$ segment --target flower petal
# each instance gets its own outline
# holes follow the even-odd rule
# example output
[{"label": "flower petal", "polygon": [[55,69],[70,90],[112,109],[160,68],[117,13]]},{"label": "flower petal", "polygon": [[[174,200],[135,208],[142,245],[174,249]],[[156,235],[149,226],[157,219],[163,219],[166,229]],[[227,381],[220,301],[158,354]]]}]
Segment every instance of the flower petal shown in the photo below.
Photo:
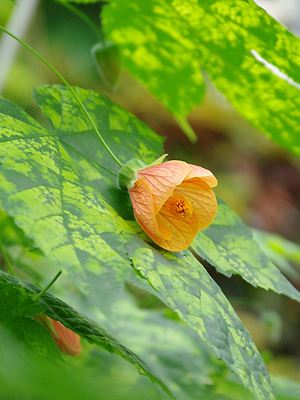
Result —
[{"label": "flower petal", "polygon": [[157,219],[159,227],[164,226],[169,230],[171,234],[168,238],[158,237],[152,238],[159,246],[167,250],[177,252],[181,251],[189,247],[198,232],[199,221],[197,216],[194,212],[191,217],[186,219],[182,218],[179,216],[176,217],[162,207],[161,212],[158,214]]},{"label": "flower petal", "polygon": [[203,182],[207,183],[210,187],[215,187],[217,184],[217,180],[213,174],[208,170],[199,166],[193,165],[194,164],[189,164],[190,168],[190,172],[188,174],[185,178],[185,180],[196,178],[201,178]]},{"label": "flower petal", "polygon": [[151,237],[153,234],[160,235],[160,233],[158,229],[158,225],[156,220],[154,206],[150,187],[147,181],[141,178],[136,181],[134,185],[129,191],[135,217],[135,218],[144,231]]},{"label": "flower petal", "polygon": [[142,169],[137,172],[138,178],[133,187],[129,190],[136,220],[142,228],[153,241],[163,248],[172,251],[180,251],[188,248],[199,231],[209,225],[216,214],[217,206],[216,198],[211,188],[217,184],[217,180],[211,172],[206,169],[180,161],[173,160],[162,164],[149,166]]},{"label": "flower petal", "polygon": [[204,229],[211,223],[215,216],[217,211],[217,201],[214,193],[212,189],[200,178],[193,178],[184,182],[175,189],[174,194],[178,193],[186,197],[191,203],[194,209],[197,216],[198,224],[198,231]]},{"label": "flower petal", "polygon": [[67,354],[75,356],[80,354],[82,350],[80,342],[80,336],[68,328],[58,321],[51,318],[47,318],[51,325],[54,338],[60,350]]},{"label": "flower petal", "polygon": [[164,163],[157,165],[145,168],[138,171],[138,178],[143,178],[148,184],[152,194],[155,212],[157,213],[167,199],[172,193],[176,186],[181,184],[185,178],[190,172],[190,165],[182,161],[173,160],[175,161],[168,161]]}]

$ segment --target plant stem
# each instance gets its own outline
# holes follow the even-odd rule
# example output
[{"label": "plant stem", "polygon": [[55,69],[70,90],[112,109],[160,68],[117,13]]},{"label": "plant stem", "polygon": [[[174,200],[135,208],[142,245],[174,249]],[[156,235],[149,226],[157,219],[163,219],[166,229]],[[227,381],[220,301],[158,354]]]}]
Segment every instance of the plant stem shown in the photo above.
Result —
[{"label": "plant stem", "polygon": [[104,139],[102,135],[98,129],[93,119],[74,89],[56,68],[41,55],[29,45],[2,26],[0,24],[0,30],[1,30],[19,42],[22,46],[28,50],[44,63],[68,88],[78,103],[88,119],[101,142],[104,147],[109,154],[116,163],[120,166],[122,166],[121,162],[113,152],[108,145]]},{"label": "plant stem", "polygon": [[42,292],[40,292],[33,297],[34,300],[38,300],[45,292],[47,292],[50,287],[55,283],[62,273],[61,269],[54,277],[50,282],[45,288],[40,291]]},{"label": "plant stem", "polygon": [[2,254],[3,258],[5,262],[5,265],[8,271],[9,272],[13,275],[16,275],[15,272],[13,264],[10,259],[10,257],[7,251],[3,245],[1,241],[0,242],[0,250]]},{"label": "plant stem", "polygon": [[68,3],[58,1],[58,5],[59,4],[64,7],[70,11],[88,25],[93,32],[94,32],[98,39],[102,40],[102,35],[100,30],[94,22],[85,14],[76,7]]}]

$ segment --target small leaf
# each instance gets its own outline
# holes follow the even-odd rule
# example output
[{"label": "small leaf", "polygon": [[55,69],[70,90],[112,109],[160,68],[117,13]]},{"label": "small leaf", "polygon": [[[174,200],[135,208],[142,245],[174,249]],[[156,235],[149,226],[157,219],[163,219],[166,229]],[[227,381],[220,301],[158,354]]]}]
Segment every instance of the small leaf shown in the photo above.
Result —
[{"label": "small leaf", "polygon": [[215,267],[217,271],[229,277],[233,274],[238,274],[249,283],[267,290],[271,289],[276,292],[283,294],[295,300],[300,301],[300,294],[282,274],[278,268],[272,263],[254,239],[252,231],[241,221],[240,217],[223,202],[220,200],[217,217],[209,228],[199,234],[195,240],[192,246],[196,253]]},{"label": "small leaf", "polygon": [[104,90],[114,91],[119,77],[120,71],[120,62],[118,49],[116,45],[111,42],[106,42],[102,43],[98,43],[93,46],[91,50],[92,57],[95,65],[99,74],[100,80]]},{"label": "small leaf", "polygon": [[297,264],[300,267],[300,247],[299,245],[284,238],[278,235],[272,234],[271,233],[257,230],[253,230],[254,237],[260,245],[263,250],[266,254],[274,263],[284,273],[291,279],[296,281],[300,279],[300,274],[299,270],[295,268]]}]

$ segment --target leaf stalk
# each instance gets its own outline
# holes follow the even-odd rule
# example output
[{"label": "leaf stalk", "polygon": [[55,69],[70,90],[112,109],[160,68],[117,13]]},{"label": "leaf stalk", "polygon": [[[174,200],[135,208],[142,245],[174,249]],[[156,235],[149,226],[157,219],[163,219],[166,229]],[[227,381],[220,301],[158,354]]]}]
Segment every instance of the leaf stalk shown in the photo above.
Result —
[{"label": "leaf stalk", "polygon": [[119,166],[123,165],[121,162],[113,152],[108,145],[100,132],[97,127],[95,122],[78,95],[75,90],[63,76],[59,71],[38,52],[25,42],[6,29],[6,28],[0,25],[0,30],[7,34],[21,44],[22,46],[33,54],[49,68],[68,88],[84,113],[88,119],[91,125],[98,137],[101,143],[111,157]]},{"label": "leaf stalk", "polygon": [[43,294],[47,292],[51,286],[55,283],[62,273],[62,270],[60,270],[54,277],[47,286],[43,289],[37,294],[32,298],[36,301],[38,299],[43,296]]}]

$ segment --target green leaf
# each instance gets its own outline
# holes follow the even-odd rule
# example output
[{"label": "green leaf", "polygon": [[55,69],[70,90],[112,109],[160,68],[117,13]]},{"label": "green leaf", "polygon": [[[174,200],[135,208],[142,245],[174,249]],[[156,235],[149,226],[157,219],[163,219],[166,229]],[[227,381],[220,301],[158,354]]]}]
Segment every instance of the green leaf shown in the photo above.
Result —
[{"label": "green leaf", "polygon": [[[45,116],[50,120],[51,128],[45,129],[17,107],[6,101],[0,102],[0,181],[0,204],[15,220],[18,225],[57,266],[71,275],[78,291],[92,304],[89,314],[97,319],[97,307],[108,310],[123,289],[124,282],[130,282],[165,298],[165,291],[161,294],[133,269],[128,254],[128,243],[143,248],[144,242],[139,238],[144,236],[134,221],[128,194],[116,188],[118,168],[104,151],[70,92],[62,86],[38,88],[36,98]],[[108,100],[92,92],[75,89],[89,111],[108,144],[124,163],[132,158],[137,158],[151,164],[162,152],[161,139],[137,119]],[[239,340],[237,336],[228,344],[233,348],[222,350],[218,347],[220,331],[208,330],[212,344],[206,344],[235,371],[245,384],[257,394],[264,393],[271,397],[271,391],[263,364],[248,335],[245,355],[241,355],[243,351],[237,344]],[[165,267],[170,275],[177,260],[179,273],[178,280],[191,280],[191,287],[179,287],[177,295],[174,287],[171,305],[177,312],[179,302],[183,319],[190,321],[192,317],[186,300],[191,298],[190,290],[198,294],[202,275],[195,275],[195,266],[184,270],[179,259],[175,258],[172,263],[162,255],[162,259],[166,261]],[[215,327],[221,322],[228,329],[231,322],[220,320],[221,314],[216,312],[209,317],[209,324]],[[201,321],[206,310],[196,301],[191,310]],[[246,334],[231,308],[229,314],[233,321],[237,321],[239,332],[234,331],[231,335]],[[192,325],[200,335],[207,337],[193,321]],[[244,356],[249,361],[248,368],[240,358]],[[204,293],[206,303],[215,301]],[[251,380],[243,375],[252,371]],[[220,293],[223,302],[229,307],[225,297]],[[246,354],[251,350],[252,361]]]},{"label": "green leaf", "polygon": [[268,375],[263,362],[249,334],[235,313],[230,304],[217,285],[212,279],[202,265],[188,252],[179,256],[166,252],[159,252],[142,242],[137,247],[136,243],[130,245],[129,253],[134,266],[144,278],[148,280],[156,291],[158,296],[171,308],[176,311],[183,320],[198,333],[200,337],[217,357],[224,360],[231,369],[258,399],[272,399],[273,395]]},{"label": "green leaf", "polygon": [[226,204],[220,201],[218,209],[218,213],[213,223],[210,227],[199,234],[193,243],[192,247],[198,254],[216,268],[217,271],[229,277],[233,274],[238,274],[249,283],[267,290],[270,289],[278,293],[284,294],[293,299],[300,301],[300,294],[282,274],[278,268],[271,262],[254,238],[251,229],[244,224],[236,213],[229,208]]},{"label": "green leaf", "polygon": [[120,62],[118,48],[115,44],[106,41],[102,41],[94,45],[91,50],[91,54],[96,68],[99,75],[101,85],[104,90],[112,91],[115,90],[119,78],[120,70]]},{"label": "green leaf", "polygon": [[[146,85],[181,122],[203,98],[204,88],[203,74],[207,74],[210,80],[238,111],[256,127],[283,146],[300,156],[299,134],[300,108],[300,60],[299,56],[300,40],[289,32],[252,1],[246,0],[184,0],[180,1],[168,0],[129,1],[111,0],[103,11],[103,25],[108,38],[119,45],[124,66]],[[281,71],[281,75],[275,72],[276,68]]]},{"label": "green leaf", "polygon": [[28,292],[25,288],[20,286],[15,279],[0,271],[0,308],[1,312],[0,317],[0,327],[5,327],[11,334],[15,338],[36,354],[44,357],[53,358],[59,358],[60,356],[58,349],[50,335],[50,332],[40,323],[34,317],[39,316],[44,312],[44,308],[42,304],[38,303],[34,300],[33,293]]},{"label": "green leaf", "polygon": [[277,376],[272,378],[273,385],[276,392],[276,398],[279,400],[296,400],[300,398],[300,385],[299,383],[283,377],[282,377]]},{"label": "green leaf", "polygon": [[[166,399],[146,377],[139,376],[134,367],[118,357],[114,357],[106,352],[101,352],[101,348],[86,346],[86,351],[91,350],[86,357],[80,357],[80,359],[68,358],[67,363],[54,362],[45,357],[38,357],[33,353],[27,351],[19,342],[15,340],[4,330],[0,328],[0,355],[1,359],[0,368],[0,399],[45,400],[55,399],[60,400],[129,400],[139,400]],[[99,355],[101,359],[95,359],[95,354]],[[87,365],[83,364],[87,358]]]},{"label": "green leaf", "polygon": [[172,391],[178,400],[190,400],[202,398],[206,400],[222,400],[213,396],[214,388],[212,377],[213,372],[221,369],[222,371],[226,368],[224,364],[216,361],[208,352],[197,334],[190,329],[187,325],[170,319],[163,315],[163,312],[147,308],[146,310],[140,309],[135,305],[129,295],[125,293],[114,305],[106,322],[110,330],[116,334],[121,341],[131,348],[143,359],[147,359],[151,367],[163,380]]},{"label": "green leaf", "polygon": [[0,300],[0,305],[1,313],[0,315],[1,321],[6,321],[13,320],[21,318],[30,318],[34,316],[42,314],[44,312],[44,308],[41,303],[37,303],[34,299],[34,295],[25,288],[19,285],[16,280],[0,270],[0,291],[1,295]]},{"label": "green leaf", "polygon": [[259,243],[263,250],[269,258],[271,260],[289,277],[292,279],[297,280],[300,278],[300,274],[298,270],[293,266],[300,265],[300,246],[278,235],[272,234],[264,231],[254,230],[253,232],[255,238]]},{"label": "green leaf", "polygon": [[[88,285],[97,293],[97,282],[114,275],[115,291],[119,290],[118,286],[122,286],[126,276],[135,280],[124,246],[125,241],[122,233],[133,233],[136,228],[124,219],[133,219],[129,196],[117,188],[117,180],[118,168],[105,152],[69,91],[61,87],[45,87],[37,90],[36,96],[45,116],[51,120],[52,129],[46,130],[16,106],[4,99],[0,105],[0,120],[1,132],[0,145],[1,178],[0,199],[2,207],[14,218],[16,222],[46,255],[49,255],[58,268],[72,271],[77,274],[82,291]],[[77,90],[97,123],[108,144],[124,163],[135,157],[151,163],[162,152],[161,139],[141,122],[108,100],[92,92]],[[107,287],[107,298],[112,300],[116,293],[111,287]]]},{"label": "green leaf", "polygon": [[[65,326],[78,334],[90,342],[98,345],[110,352],[118,355],[136,367],[140,373],[145,375],[153,381],[161,386],[166,392],[170,394],[168,389],[161,380],[156,377],[139,357],[130,350],[121,344],[102,328],[97,325],[86,317],[81,315],[74,309],[59,299],[48,293],[43,294],[38,300],[34,300],[34,294],[41,292],[36,286],[23,283],[19,280],[5,273],[0,271],[0,282],[1,296],[3,292],[5,296],[4,300],[10,299],[12,304],[8,304],[9,309],[13,308],[14,301],[18,307],[18,299],[21,298],[21,309],[23,314],[24,307],[23,304],[26,303],[26,310],[29,310],[31,316],[43,313],[51,318],[61,322]],[[11,297],[11,293],[15,293],[17,296]],[[17,308],[19,313],[20,307]]]}]

